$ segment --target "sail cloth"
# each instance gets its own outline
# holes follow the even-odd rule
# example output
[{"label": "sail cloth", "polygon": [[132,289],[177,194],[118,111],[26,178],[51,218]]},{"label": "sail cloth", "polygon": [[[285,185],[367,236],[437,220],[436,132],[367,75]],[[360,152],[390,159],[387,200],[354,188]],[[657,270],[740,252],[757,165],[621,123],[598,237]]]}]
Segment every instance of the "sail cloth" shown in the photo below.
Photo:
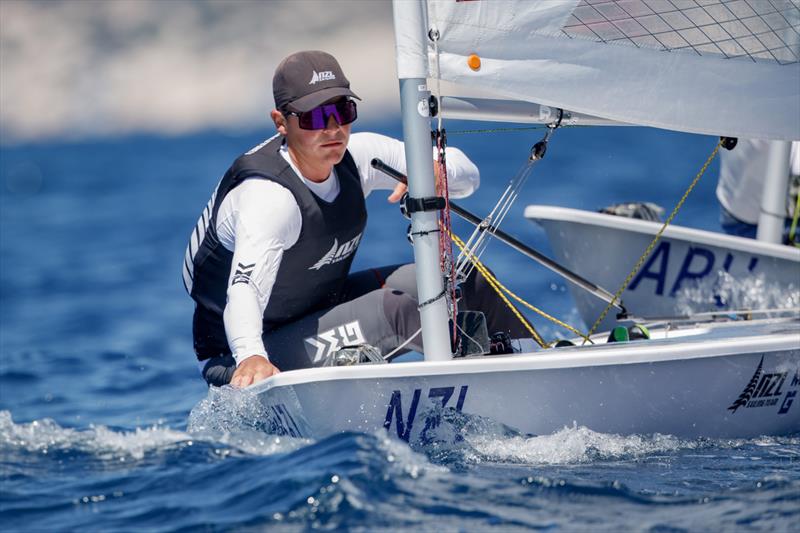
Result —
[{"label": "sail cloth", "polygon": [[[403,20],[395,22],[398,34],[398,68],[400,78],[421,77],[407,56],[426,52],[430,58],[428,77],[442,79],[446,85],[493,94],[499,99],[528,101],[621,122],[689,132],[750,138],[800,140],[800,0],[427,0],[427,28],[403,28]],[[430,39],[422,38],[431,29],[438,30],[438,55]],[[474,53],[482,59],[479,70],[470,69],[467,58]],[[399,44],[417,41],[421,50]],[[435,79],[429,87],[436,90]]]}]

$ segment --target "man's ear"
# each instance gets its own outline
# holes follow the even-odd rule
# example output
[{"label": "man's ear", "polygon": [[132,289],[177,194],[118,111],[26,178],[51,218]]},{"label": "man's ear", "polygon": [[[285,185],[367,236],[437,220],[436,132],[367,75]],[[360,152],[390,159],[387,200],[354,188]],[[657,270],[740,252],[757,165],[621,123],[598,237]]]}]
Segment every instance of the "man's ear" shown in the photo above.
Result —
[{"label": "man's ear", "polygon": [[270,116],[274,123],[277,131],[283,136],[287,136],[286,123],[286,118],[281,112],[276,109],[271,111]]}]

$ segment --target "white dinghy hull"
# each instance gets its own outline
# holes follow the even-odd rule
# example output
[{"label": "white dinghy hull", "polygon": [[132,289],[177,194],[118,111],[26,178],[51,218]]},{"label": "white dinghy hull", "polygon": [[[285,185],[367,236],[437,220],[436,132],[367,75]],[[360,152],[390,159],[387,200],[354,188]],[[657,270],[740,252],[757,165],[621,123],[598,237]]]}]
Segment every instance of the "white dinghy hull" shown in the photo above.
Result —
[{"label": "white dinghy hull", "polygon": [[[457,419],[498,423],[524,435],[545,435],[575,424],[603,433],[626,434],[670,434],[682,437],[743,437],[800,433],[800,320],[775,320],[711,325],[656,334],[662,338],[626,343],[566,347],[539,353],[481,357],[439,362],[402,363],[288,371],[250,387],[265,407],[268,432],[312,439],[347,431],[371,432],[383,431],[408,442],[442,437],[441,417],[451,415]],[[451,425],[450,438],[458,439],[458,427]]]},{"label": "white dinghy hull", "polygon": [[[800,292],[800,249],[700,230],[671,225],[667,227],[661,239],[640,270],[622,294],[622,301],[633,315],[652,317],[670,317],[685,314],[678,296],[681,289],[702,284],[710,291],[722,272],[728,274],[740,284],[750,281],[762,297],[765,289],[781,298]],[[525,209],[525,216],[545,229],[556,260],[571,270],[613,293],[617,290],[661,227],[659,223],[562,207],[531,205]],[[570,284],[570,288],[580,315],[587,324],[593,324],[606,306],[605,302]],[[609,329],[617,324],[612,311],[601,324],[602,328]],[[766,302],[769,307],[777,302]]]}]

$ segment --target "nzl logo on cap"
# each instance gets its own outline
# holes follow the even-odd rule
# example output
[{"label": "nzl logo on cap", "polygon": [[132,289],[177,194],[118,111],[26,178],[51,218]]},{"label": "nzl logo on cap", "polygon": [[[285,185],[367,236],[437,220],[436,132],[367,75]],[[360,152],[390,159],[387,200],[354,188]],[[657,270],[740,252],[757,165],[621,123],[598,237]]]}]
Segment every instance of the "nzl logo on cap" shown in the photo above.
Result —
[{"label": "nzl logo on cap", "polygon": [[313,85],[319,82],[327,81],[331,80],[335,80],[336,78],[332,71],[326,71],[320,72],[312,71],[313,73],[312,77],[308,85]]}]

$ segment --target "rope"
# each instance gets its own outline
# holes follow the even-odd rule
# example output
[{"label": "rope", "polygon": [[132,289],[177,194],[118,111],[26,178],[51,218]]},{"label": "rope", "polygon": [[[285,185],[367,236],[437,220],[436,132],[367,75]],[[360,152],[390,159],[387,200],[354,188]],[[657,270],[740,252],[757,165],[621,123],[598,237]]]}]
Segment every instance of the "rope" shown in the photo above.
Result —
[{"label": "rope", "polygon": [[[524,127],[489,128],[485,129],[454,130],[447,132],[451,135],[470,134],[496,133],[511,132],[516,132],[545,129],[550,126],[544,124],[534,126]],[[582,124],[561,124],[559,128],[589,128],[593,126]]]},{"label": "rope", "polygon": [[429,37],[433,43],[436,73],[435,80],[436,85],[435,96],[438,106],[437,119],[437,130],[433,132],[437,153],[437,178],[435,182],[436,195],[445,199],[445,208],[439,212],[438,220],[440,231],[439,237],[440,269],[442,273],[447,275],[445,280],[448,310],[451,316],[452,328],[451,338],[456,345],[450,347],[456,352],[459,337],[457,333],[456,262],[453,254],[452,241],[448,238],[451,234],[451,223],[448,181],[446,159],[446,134],[442,124],[443,114],[443,104],[441,96],[441,90],[440,51],[438,46],[439,32],[434,26],[429,32]]},{"label": "rope", "polygon": [[800,191],[798,191],[793,217],[789,232],[788,238],[790,243],[797,247],[800,247],[800,243],[795,240],[796,231],[798,224],[798,220],[800,217]]},{"label": "rope", "polygon": [[[543,317],[585,339],[586,341],[591,342],[589,338],[573,327],[561,321],[536,307],[524,300],[502,284],[482,263],[480,260],[475,257],[471,253],[467,252],[468,259],[473,262],[476,268],[484,277],[489,284],[495,291],[501,299],[529,332],[536,342],[543,348],[548,348],[551,344],[545,342],[534,328],[520,313],[504,294],[506,293],[518,302]],[[454,233],[451,237],[453,242],[464,252],[464,242]]]},{"label": "rope", "polygon": [[528,159],[525,164],[512,179],[490,213],[483,219],[482,223],[476,226],[464,247],[469,251],[460,253],[456,267],[456,276],[460,279],[466,279],[474,266],[474,262],[466,260],[466,255],[471,254],[478,258],[482,255],[486,248],[490,238],[495,234],[491,231],[487,231],[490,226],[499,227],[519,194],[519,190],[525,183],[532,172],[534,165],[544,157],[548,143],[555,130],[562,126],[563,110],[559,109],[559,113],[557,121],[546,126],[547,131],[542,139],[533,145]]},{"label": "rope", "polygon": [[438,219],[440,231],[439,236],[440,270],[446,277],[447,302],[453,326],[452,337],[454,343],[458,342],[456,327],[457,317],[456,278],[456,266],[453,253],[451,236],[452,232],[452,226],[450,213],[449,192],[445,150],[446,150],[446,135],[444,130],[440,129],[435,132],[436,146],[438,154],[437,163],[439,180],[436,180],[436,195],[445,199],[445,208],[439,211]]},{"label": "rope", "polygon": [[421,333],[422,329],[420,327],[417,331],[408,338],[401,344],[399,345],[393,350],[383,356],[384,360],[389,360],[391,357],[402,349]]},{"label": "rope", "polygon": [[682,197],[649,245],[619,288],[612,299],[588,332],[587,337],[591,337],[613,306],[619,299],[622,293],[642,266],[647,258],[661,238],[663,233],[679,211],[691,192],[705,172],[722,145],[724,139],[720,139],[712,152],[685,192]]},{"label": "rope", "polygon": [[[498,133],[503,132],[513,132],[522,131],[539,130],[547,128],[547,125],[540,125],[527,127],[501,128],[476,129],[468,130],[458,130],[449,132],[451,135],[466,134]],[[575,127],[573,126],[563,125],[560,127]]]},{"label": "rope", "polygon": [[490,213],[483,219],[482,223],[476,226],[464,247],[469,251],[460,253],[457,263],[456,273],[460,280],[469,276],[474,265],[465,259],[466,253],[472,254],[479,259],[486,249],[490,240],[494,233],[487,229],[492,226],[498,227],[502,222],[519,194],[519,190],[524,184],[532,172],[533,166],[537,161],[529,158],[523,166],[509,183]]}]

